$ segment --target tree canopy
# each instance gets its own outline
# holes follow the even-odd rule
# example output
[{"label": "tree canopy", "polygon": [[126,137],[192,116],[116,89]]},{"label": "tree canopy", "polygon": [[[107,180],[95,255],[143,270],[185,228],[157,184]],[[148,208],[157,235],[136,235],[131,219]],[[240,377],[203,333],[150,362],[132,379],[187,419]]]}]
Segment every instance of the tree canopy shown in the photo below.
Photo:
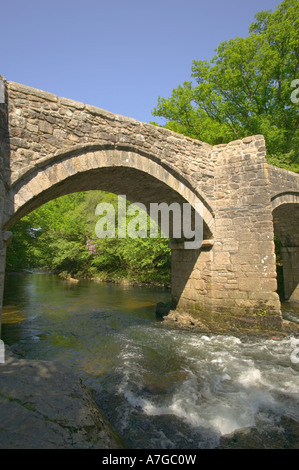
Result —
[{"label": "tree canopy", "polygon": [[291,99],[298,76],[299,62],[299,2],[295,0],[285,0],[273,11],[264,11],[258,12],[249,28],[249,35],[245,38],[239,37],[221,43],[215,51],[215,55],[210,62],[203,60],[194,60],[191,69],[191,80],[185,82],[173,90],[169,98],[159,97],[157,105],[151,113],[155,116],[166,119],[165,127],[188,136],[213,144],[224,143],[250,135],[263,134],[266,140],[268,161],[276,165],[299,171],[299,158],[298,154],[299,138],[299,105],[298,100]]}]

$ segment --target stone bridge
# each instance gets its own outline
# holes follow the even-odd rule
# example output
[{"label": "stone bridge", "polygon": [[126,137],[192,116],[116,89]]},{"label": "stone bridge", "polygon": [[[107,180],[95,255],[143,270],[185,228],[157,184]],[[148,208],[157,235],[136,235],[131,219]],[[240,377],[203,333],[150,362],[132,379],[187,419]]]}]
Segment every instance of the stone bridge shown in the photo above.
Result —
[{"label": "stone bridge", "polygon": [[257,135],[225,144],[214,146],[180,135],[163,128],[111,113],[101,109],[0,78],[0,217],[2,233],[0,240],[0,257],[1,305],[4,278],[6,246],[10,237],[10,228],[22,217],[49,200],[72,192],[98,189],[126,195],[128,200],[141,202],[148,206],[149,202],[188,202],[194,207],[197,202],[203,203],[204,240],[200,250],[184,249],[183,241],[175,239],[170,242],[172,253],[172,291],[173,305],[178,312],[187,312],[213,330],[278,331],[282,328],[281,304],[277,291],[277,281],[274,230],[282,243],[286,299],[299,301],[299,175],[268,165],[265,158],[266,150],[263,136]]}]

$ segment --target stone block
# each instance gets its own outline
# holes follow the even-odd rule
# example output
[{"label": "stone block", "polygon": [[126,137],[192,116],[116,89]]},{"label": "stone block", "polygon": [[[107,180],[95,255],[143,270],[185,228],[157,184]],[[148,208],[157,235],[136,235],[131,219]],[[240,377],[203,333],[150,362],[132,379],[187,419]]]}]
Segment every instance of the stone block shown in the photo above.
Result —
[{"label": "stone block", "polygon": [[214,263],[219,266],[220,265],[227,265],[231,263],[230,254],[230,253],[226,251],[227,252],[218,252],[214,253]]},{"label": "stone block", "polygon": [[[64,98],[63,97],[59,98],[59,104],[65,106],[82,110],[85,108],[85,104],[84,104],[80,102],[75,101],[68,98]],[[58,110],[58,107],[57,108]]]},{"label": "stone block", "polygon": [[30,189],[29,189],[28,185],[23,185],[25,186],[21,187],[17,194],[19,194],[20,197],[25,203],[32,199],[34,196],[34,195]]},{"label": "stone block", "polygon": [[276,279],[261,279],[256,277],[254,278],[240,278],[239,281],[239,289],[242,291],[260,292],[263,291],[268,293],[271,292],[275,292],[277,288],[277,283]]},{"label": "stone block", "polygon": [[40,119],[39,124],[39,131],[45,133],[52,134],[53,132],[53,126],[49,123],[46,121],[41,121]]}]

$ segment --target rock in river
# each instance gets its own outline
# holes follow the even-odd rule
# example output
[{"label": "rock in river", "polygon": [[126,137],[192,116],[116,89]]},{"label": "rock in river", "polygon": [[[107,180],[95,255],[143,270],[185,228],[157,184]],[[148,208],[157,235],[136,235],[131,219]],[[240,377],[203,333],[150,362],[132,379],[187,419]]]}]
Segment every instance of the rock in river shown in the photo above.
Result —
[{"label": "rock in river", "polygon": [[7,351],[5,363],[0,364],[0,449],[46,449],[73,448],[116,449],[122,447],[116,435],[94,402],[91,393],[78,377],[61,364],[54,362],[19,359]]}]

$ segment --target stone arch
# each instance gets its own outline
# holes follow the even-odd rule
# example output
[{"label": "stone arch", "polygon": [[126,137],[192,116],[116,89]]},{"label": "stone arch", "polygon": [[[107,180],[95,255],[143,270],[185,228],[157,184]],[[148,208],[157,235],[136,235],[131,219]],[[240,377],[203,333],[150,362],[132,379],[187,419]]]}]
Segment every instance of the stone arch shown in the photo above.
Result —
[{"label": "stone arch", "polygon": [[278,207],[284,204],[299,204],[299,192],[290,191],[288,192],[284,192],[276,195],[271,198],[272,208],[273,211]]},{"label": "stone arch", "polygon": [[104,190],[117,194],[124,194],[130,202],[141,202],[147,207],[153,202],[170,204],[174,202],[183,203],[187,202],[194,208],[197,203],[202,203],[203,235],[205,242],[202,249],[193,250],[186,250],[182,248],[182,239],[170,244],[172,255],[172,265],[171,269],[173,274],[172,291],[173,306],[176,305],[186,287],[190,290],[190,283],[197,281],[197,277],[204,276],[200,281],[201,291],[195,295],[204,299],[210,283],[209,277],[204,273],[209,269],[210,255],[207,251],[213,245],[214,227],[214,213],[211,203],[204,195],[192,188],[191,184],[179,173],[159,160],[132,149],[122,150],[111,148],[91,148],[87,147],[75,152],[69,152],[44,160],[38,167],[24,172],[12,185],[7,200],[9,205],[3,230],[7,231],[22,217],[38,207],[52,199],[74,192],[99,189]]},{"label": "stone arch", "polygon": [[272,197],[274,231],[281,243],[281,255],[283,267],[283,276],[284,298],[290,301],[299,302],[299,193],[293,192],[285,192]]},{"label": "stone arch", "polygon": [[74,152],[70,152],[43,159],[38,168],[25,171],[22,175],[11,187],[8,197],[8,209],[3,229],[7,230],[19,219],[42,204],[52,199],[72,192],[99,189],[126,195],[131,202],[141,202],[148,206],[150,202],[187,202],[194,208],[196,203],[203,203],[203,215],[206,238],[211,238],[213,233],[214,215],[212,206],[208,198],[192,188],[189,182],[177,172],[154,158],[133,150],[119,150],[112,148],[93,148],[87,147]]}]

